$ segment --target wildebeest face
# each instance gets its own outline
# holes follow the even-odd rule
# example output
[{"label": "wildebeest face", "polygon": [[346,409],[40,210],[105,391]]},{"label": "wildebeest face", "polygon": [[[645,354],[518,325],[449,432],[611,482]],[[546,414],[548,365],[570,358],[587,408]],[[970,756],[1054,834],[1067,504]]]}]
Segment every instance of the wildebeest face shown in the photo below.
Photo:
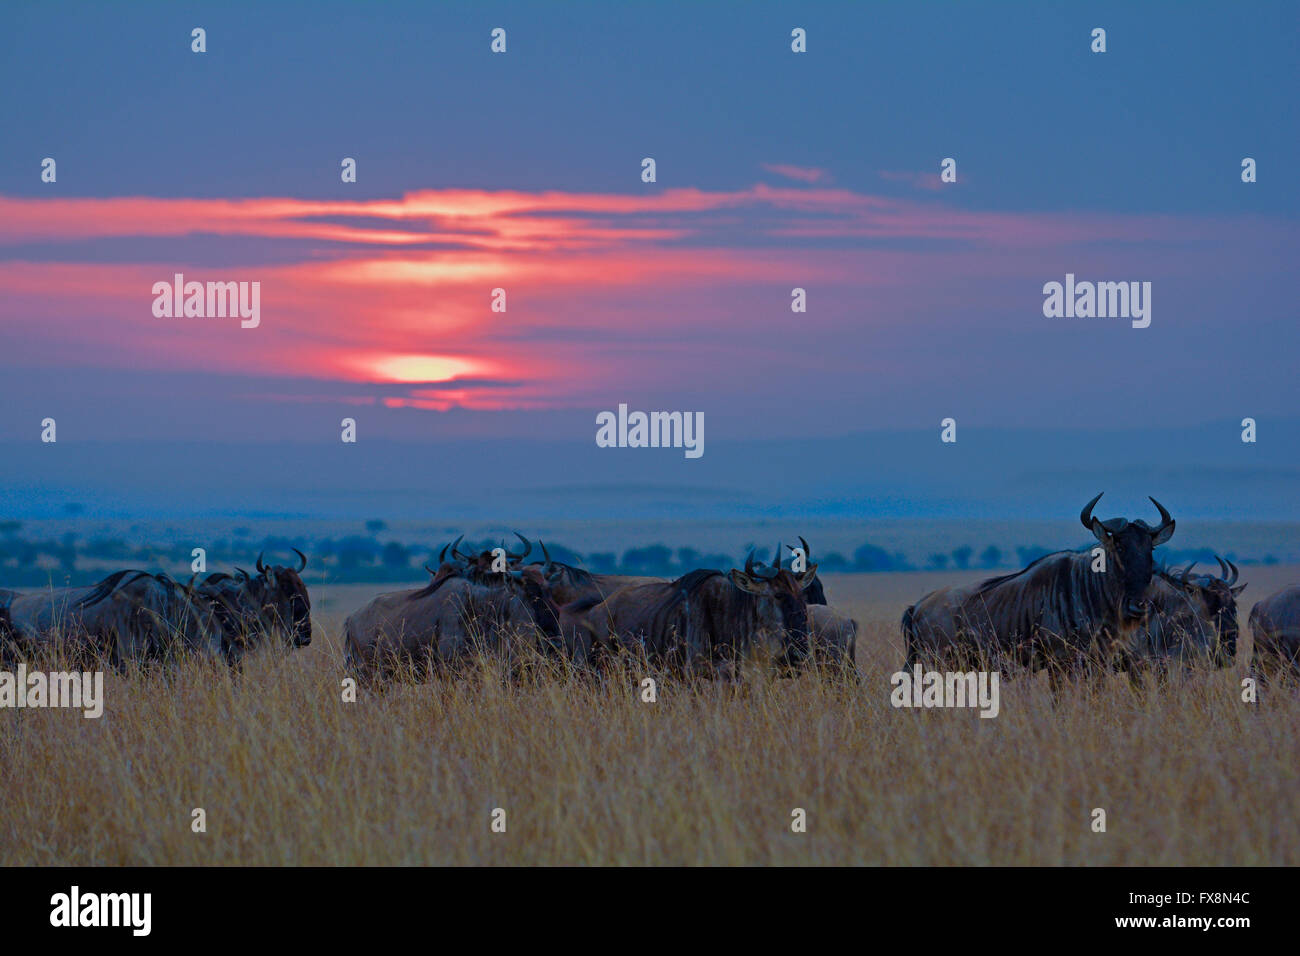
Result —
[{"label": "wildebeest face", "polygon": [[1201,575],[1188,578],[1185,573],[1184,578],[1198,588],[1217,637],[1216,662],[1219,666],[1228,666],[1235,658],[1239,629],[1238,612],[1235,598],[1246,588],[1245,584],[1235,586],[1239,576],[1236,566],[1215,555],[1221,569],[1222,577],[1217,578],[1211,575]]},{"label": "wildebeest face", "polygon": [[795,667],[807,657],[809,624],[806,591],[816,579],[817,565],[810,565],[804,572],[796,573],[786,569],[768,566],[755,568],[752,552],[744,570],[734,569],[729,573],[730,580],[738,589],[757,598],[758,628],[761,637],[768,641],[779,666]]},{"label": "wildebeest face", "polygon": [[559,632],[560,609],[551,596],[551,592],[541,568],[537,566],[529,566],[506,572],[505,579],[507,585],[519,595],[528,607],[539,629],[548,637],[555,637]]},{"label": "wildebeest face", "polygon": [[310,611],[310,598],[306,587],[300,576],[307,563],[305,555],[294,549],[300,559],[300,566],[296,569],[280,566],[266,566],[259,555],[257,564],[258,576],[250,579],[248,585],[262,609],[262,615],[283,632],[291,646],[300,647],[309,645],[312,638]]},{"label": "wildebeest face", "polygon": [[1104,521],[1091,515],[1092,509],[1100,498],[1100,493],[1081,511],[1081,521],[1094,535],[1107,551],[1108,574],[1118,570],[1122,588],[1120,610],[1126,622],[1131,624],[1143,620],[1149,612],[1150,606],[1146,596],[1154,569],[1153,548],[1169,540],[1174,531],[1175,521],[1154,498],[1150,499],[1160,512],[1162,520],[1158,527],[1153,528],[1140,519],[1132,522],[1120,517]]}]

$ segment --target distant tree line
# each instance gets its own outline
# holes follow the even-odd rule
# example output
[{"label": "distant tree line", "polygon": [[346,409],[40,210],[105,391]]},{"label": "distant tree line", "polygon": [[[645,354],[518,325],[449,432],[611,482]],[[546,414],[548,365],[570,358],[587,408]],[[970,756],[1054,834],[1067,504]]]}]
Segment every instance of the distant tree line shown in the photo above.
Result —
[{"label": "distant tree line", "polygon": [[[133,544],[120,537],[79,538],[70,532],[55,538],[24,538],[21,521],[0,520],[0,586],[27,587],[94,582],[109,568],[137,567],[188,576],[191,547],[204,546],[209,571],[251,566],[259,552],[284,560],[295,546],[309,554],[308,579],[347,582],[411,581],[423,575],[422,565],[436,566],[442,545],[406,543],[382,537],[388,529],[385,521],[365,521],[363,533],[314,539],[270,535],[257,540],[246,527],[233,528],[231,535],[205,543]],[[865,542],[848,555],[834,549],[812,555],[824,573],[876,573],[924,570],[1008,570],[1022,567],[1051,551],[1041,546],[1016,547],[1012,552],[991,544],[978,551],[965,543],[947,552],[932,552],[917,564],[904,554]],[[546,542],[552,559],[602,573],[674,577],[697,568],[728,568],[742,565],[750,550],[764,563],[772,560],[771,548],[750,543],[736,553],[654,544],[623,549],[580,553],[558,542]],[[1209,549],[1164,549],[1159,556],[1169,565],[1182,565],[1194,560],[1214,566],[1214,552]],[[463,540],[459,548],[466,553],[490,549],[502,544],[513,551],[520,547],[516,539]],[[1251,560],[1227,551],[1224,556],[1244,565],[1279,563],[1274,554]],[[542,560],[541,550],[536,545],[528,560]]]}]

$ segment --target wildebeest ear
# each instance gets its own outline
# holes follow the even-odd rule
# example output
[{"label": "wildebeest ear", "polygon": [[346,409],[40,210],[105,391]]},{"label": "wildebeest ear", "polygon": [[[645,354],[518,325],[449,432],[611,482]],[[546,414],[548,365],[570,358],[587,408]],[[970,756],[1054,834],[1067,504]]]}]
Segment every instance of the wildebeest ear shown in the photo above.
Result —
[{"label": "wildebeest ear", "polygon": [[741,590],[751,594],[761,594],[765,592],[762,584],[755,581],[742,571],[738,569],[732,569],[729,573],[730,580],[735,586]]},{"label": "wildebeest ear", "polygon": [[1238,586],[1231,588],[1231,592],[1234,596],[1238,595],[1244,591],[1249,584],[1242,584]]},{"label": "wildebeest ear", "polygon": [[812,564],[803,572],[797,576],[797,582],[801,591],[810,587],[815,582],[818,564]]},{"label": "wildebeest ear", "polygon": [[1152,547],[1158,546],[1168,541],[1173,535],[1175,528],[1175,521],[1171,519],[1152,539]]},{"label": "wildebeest ear", "polygon": [[1091,522],[1091,529],[1095,537],[1103,543],[1107,543],[1109,538],[1109,534],[1101,520],[1094,517]]}]

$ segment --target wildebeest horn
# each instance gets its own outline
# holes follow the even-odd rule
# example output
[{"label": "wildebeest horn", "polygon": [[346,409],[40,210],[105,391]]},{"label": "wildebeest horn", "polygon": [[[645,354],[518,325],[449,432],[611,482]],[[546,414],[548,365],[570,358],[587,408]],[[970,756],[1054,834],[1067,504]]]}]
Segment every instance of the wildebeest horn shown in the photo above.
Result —
[{"label": "wildebeest horn", "polygon": [[745,573],[750,577],[754,577],[754,553],[751,549],[747,557],[744,569]]},{"label": "wildebeest horn", "polygon": [[432,576],[436,576],[437,572],[430,568],[429,569],[428,563],[424,564],[424,569]]},{"label": "wildebeest horn", "polygon": [[782,565],[782,551],[784,547],[783,542],[779,542],[775,549],[772,563],[772,567],[777,570],[780,570]]},{"label": "wildebeest horn", "polygon": [[1222,578],[1226,584],[1230,586],[1236,583],[1239,573],[1236,567],[1230,562],[1225,562],[1224,559],[1216,554],[1215,557],[1220,566]]},{"label": "wildebeest horn", "polygon": [[804,551],[805,562],[811,563],[811,550],[806,540],[802,536],[798,536]]},{"label": "wildebeest horn", "polygon": [[439,562],[440,564],[444,562],[447,551],[450,545],[449,544],[445,544],[439,555]]},{"label": "wildebeest horn", "polygon": [[255,567],[259,573],[265,573],[266,569],[263,561],[264,555],[264,551],[258,555]]},{"label": "wildebeest horn", "polygon": [[541,548],[544,559],[544,569],[548,571],[551,569],[553,563],[545,546],[544,542],[539,539],[539,544]]},{"label": "wildebeest horn", "polygon": [[1153,536],[1157,535],[1167,527],[1173,524],[1172,516],[1169,513],[1154,497],[1149,496],[1149,501],[1150,499],[1160,513],[1162,520],[1160,526],[1152,531]]},{"label": "wildebeest horn", "polygon": [[507,550],[506,553],[509,558],[513,560],[521,560],[531,554],[532,544],[525,538],[515,530],[514,534],[520,539],[524,546],[525,550],[519,554],[515,554]]},{"label": "wildebeest horn", "polygon": [[246,580],[251,579],[251,576],[246,570],[236,566],[236,571]]},{"label": "wildebeest horn", "polygon": [[300,567],[296,571],[301,572],[307,565],[307,559],[305,555],[296,548],[292,548],[295,554],[297,554],[300,560]]},{"label": "wildebeest horn", "polygon": [[1090,531],[1092,531],[1092,510],[1104,493],[1104,492],[1094,497],[1082,510],[1080,516],[1081,524]]},{"label": "wildebeest horn", "polygon": [[1197,562],[1194,561],[1177,573],[1176,578],[1179,584],[1185,586],[1188,582],[1189,575]]},{"label": "wildebeest horn", "polygon": [[452,544],[451,549],[453,557],[463,561],[467,561],[472,560],[471,556],[465,555],[459,552],[458,546],[464,536],[462,533]]}]

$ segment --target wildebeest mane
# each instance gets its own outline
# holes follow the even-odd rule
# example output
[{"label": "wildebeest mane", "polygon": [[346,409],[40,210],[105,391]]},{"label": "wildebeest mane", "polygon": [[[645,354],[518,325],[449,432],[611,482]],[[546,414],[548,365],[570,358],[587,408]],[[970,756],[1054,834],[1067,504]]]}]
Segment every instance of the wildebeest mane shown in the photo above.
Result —
[{"label": "wildebeest mane", "polygon": [[1023,575],[1043,562],[1060,554],[1073,553],[1081,553],[1077,551],[1057,551],[1040,556],[1021,569],[1004,575],[988,578],[976,586],[971,593],[975,595],[983,594],[1006,582]]},{"label": "wildebeest mane", "polygon": [[128,569],[114,573],[97,584],[91,592],[77,602],[75,606],[82,609],[87,608],[104,600],[127,581],[125,580],[129,575],[131,580],[136,580],[140,577],[150,577],[149,573],[138,570]]},{"label": "wildebeest mane", "polygon": [[432,595],[446,582],[454,577],[461,576],[454,573],[450,573],[441,577],[436,577],[424,588],[410,595],[407,600],[414,601]]}]

